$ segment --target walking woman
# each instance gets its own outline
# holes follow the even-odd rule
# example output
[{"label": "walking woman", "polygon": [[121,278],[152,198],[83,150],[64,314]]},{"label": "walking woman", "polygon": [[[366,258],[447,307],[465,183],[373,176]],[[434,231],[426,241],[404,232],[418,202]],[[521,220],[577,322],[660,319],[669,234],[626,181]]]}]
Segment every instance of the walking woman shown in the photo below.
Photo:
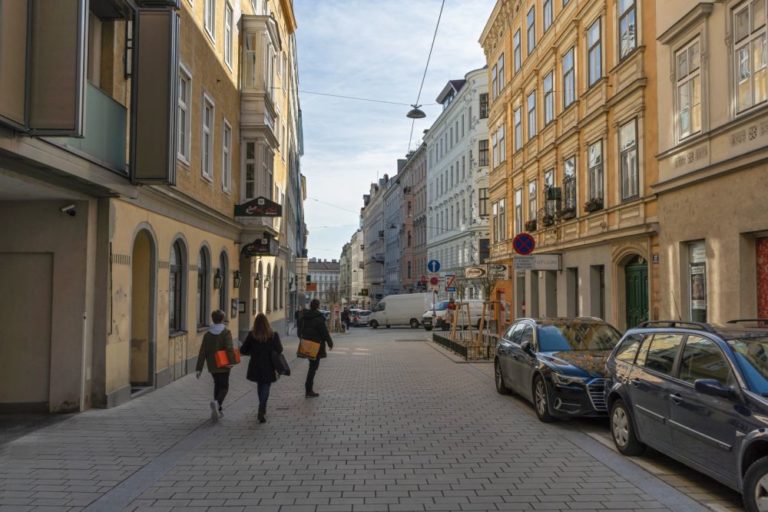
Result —
[{"label": "walking woman", "polygon": [[303,313],[299,326],[299,338],[320,342],[320,348],[317,357],[313,360],[309,360],[309,368],[305,385],[305,397],[310,398],[320,396],[313,389],[315,375],[319,366],[320,359],[327,357],[326,348],[326,343],[329,350],[333,350],[333,341],[329,333],[324,315],[319,310],[319,299],[313,299],[310,303],[310,310]]},{"label": "walking woman", "polygon": [[259,402],[258,419],[260,423],[266,422],[266,410],[271,384],[277,380],[276,371],[272,362],[272,353],[275,352],[279,354],[283,352],[283,348],[278,333],[273,331],[267,318],[263,313],[259,313],[255,318],[252,330],[248,334],[241,348],[241,354],[250,355],[250,359],[247,372],[247,379],[257,383],[257,389]]}]

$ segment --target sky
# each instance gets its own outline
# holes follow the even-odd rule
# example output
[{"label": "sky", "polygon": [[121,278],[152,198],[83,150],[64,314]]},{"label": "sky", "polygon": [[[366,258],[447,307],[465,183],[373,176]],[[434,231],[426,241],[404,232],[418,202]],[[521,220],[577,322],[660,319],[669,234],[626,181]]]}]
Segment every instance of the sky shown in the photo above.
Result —
[{"label": "sky", "polygon": [[[358,227],[363,194],[369,193],[371,183],[385,174],[396,175],[397,159],[408,153],[411,122],[406,115],[417,96],[442,0],[295,0],[299,69],[299,84],[305,152],[300,164],[307,179],[307,199],[304,205],[309,235],[308,256],[323,259],[339,259],[343,246]],[[496,0],[446,0],[433,52],[420,101],[428,118],[415,121],[411,149],[418,147],[424,130],[430,127],[441,111],[435,99],[449,79],[462,79],[466,72],[485,66],[485,57],[478,41]],[[349,100],[317,95],[310,92],[375,99],[405,104],[397,105]]]}]

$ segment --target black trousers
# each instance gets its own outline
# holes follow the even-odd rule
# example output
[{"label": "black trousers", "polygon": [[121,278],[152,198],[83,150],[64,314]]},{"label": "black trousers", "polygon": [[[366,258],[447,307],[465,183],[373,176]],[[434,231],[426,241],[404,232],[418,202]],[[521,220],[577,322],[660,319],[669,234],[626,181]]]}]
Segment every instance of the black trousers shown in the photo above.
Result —
[{"label": "black trousers", "polygon": [[229,371],[222,373],[211,373],[214,381],[214,400],[218,401],[220,407],[221,406],[228,392],[229,386],[229,380],[230,372]]},{"label": "black trousers", "polygon": [[317,359],[309,361],[309,367],[306,380],[305,387],[305,391],[309,392],[313,391],[313,387],[315,375],[319,366],[320,360],[318,357]]}]

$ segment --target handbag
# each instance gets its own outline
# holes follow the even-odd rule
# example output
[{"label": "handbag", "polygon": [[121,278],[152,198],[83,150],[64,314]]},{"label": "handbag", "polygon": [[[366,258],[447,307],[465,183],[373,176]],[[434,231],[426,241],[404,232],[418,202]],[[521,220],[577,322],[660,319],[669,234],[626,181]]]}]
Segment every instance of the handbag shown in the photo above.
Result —
[{"label": "handbag", "polygon": [[301,339],[297,352],[297,357],[306,359],[315,360],[319,352],[321,344],[315,341],[305,339]]},{"label": "handbag", "polygon": [[272,365],[276,372],[280,375],[290,376],[291,370],[286,359],[284,355],[273,350],[271,353],[271,359]]},{"label": "handbag", "polygon": [[234,361],[230,361],[227,351],[225,349],[219,350],[215,353],[216,368],[223,368],[231,366],[240,363],[241,358],[240,352],[238,348],[233,348],[234,356]]}]

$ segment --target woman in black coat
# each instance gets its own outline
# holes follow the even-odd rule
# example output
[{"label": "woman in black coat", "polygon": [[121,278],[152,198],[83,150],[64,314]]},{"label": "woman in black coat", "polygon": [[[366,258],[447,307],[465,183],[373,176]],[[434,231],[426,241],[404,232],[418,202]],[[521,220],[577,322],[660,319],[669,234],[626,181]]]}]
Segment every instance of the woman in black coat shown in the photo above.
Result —
[{"label": "woman in black coat", "polygon": [[333,350],[333,341],[329,333],[324,315],[319,310],[319,299],[313,299],[310,303],[310,310],[303,313],[299,323],[299,330],[298,334],[301,339],[305,339],[320,342],[320,348],[316,359],[309,361],[309,368],[305,385],[305,396],[309,398],[320,396],[313,389],[314,378],[319,366],[319,359],[327,357],[326,348],[326,344],[329,350]]},{"label": "woman in black coat", "polygon": [[247,372],[247,379],[257,383],[257,389],[259,401],[258,418],[260,423],[266,422],[266,410],[271,384],[277,380],[276,371],[272,362],[272,352],[283,353],[283,348],[278,334],[272,330],[268,320],[262,312],[255,317],[253,328],[246,338],[241,348],[241,354],[250,355],[250,359]]}]

